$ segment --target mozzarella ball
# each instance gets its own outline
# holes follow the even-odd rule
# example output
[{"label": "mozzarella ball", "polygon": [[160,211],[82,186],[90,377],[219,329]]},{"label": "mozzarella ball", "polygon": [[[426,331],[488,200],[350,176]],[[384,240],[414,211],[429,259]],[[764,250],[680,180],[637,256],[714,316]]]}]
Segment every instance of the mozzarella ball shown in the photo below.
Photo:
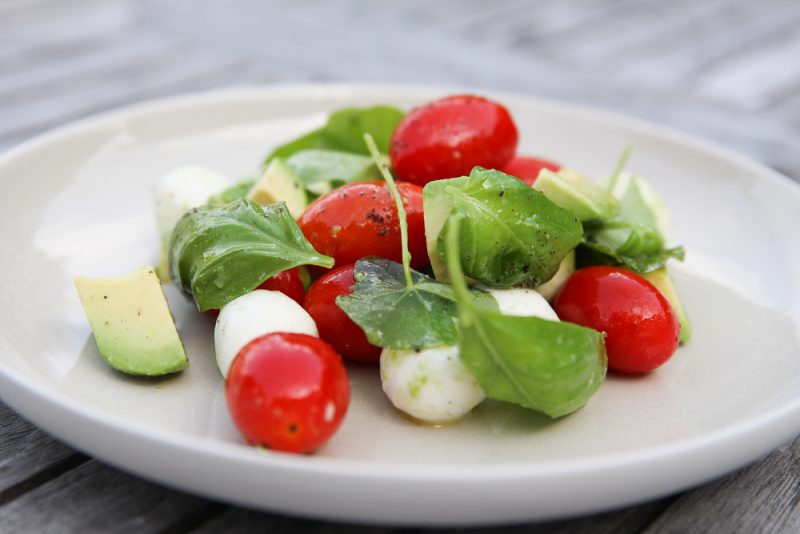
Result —
[{"label": "mozzarella ball", "polygon": [[318,337],[317,327],[309,314],[295,301],[281,292],[264,290],[255,290],[236,299],[224,306],[220,312],[215,325],[214,338],[217,363],[223,377],[227,377],[229,367],[241,349],[252,340],[266,334],[276,332],[301,333]]},{"label": "mozzarella ball", "polygon": [[222,175],[212,170],[196,166],[186,166],[174,170],[161,177],[156,184],[154,192],[157,227],[162,238],[168,238],[178,220],[187,212],[193,208],[205,204],[210,197],[222,191],[228,187],[228,180]]},{"label": "mozzarella ball", "polygon": [[491,289],[487,291],[495,298],[498,305],[499,310],[503,315],[518,316],[532,316],[544,319],[557,321],[560,319],[544,297],[534,289],[520,288],[512,289]]},{"label": "mozzarella ball", "polygon": [[419,420],[432,423],[447,423],[463,416],[485,399],[485,394],[480,386],[460,360],[457,346],[449,346],[425,349],[420,351],[383,349],[380,359],[380,371],[383,389],[389,399],[396,408]]}]

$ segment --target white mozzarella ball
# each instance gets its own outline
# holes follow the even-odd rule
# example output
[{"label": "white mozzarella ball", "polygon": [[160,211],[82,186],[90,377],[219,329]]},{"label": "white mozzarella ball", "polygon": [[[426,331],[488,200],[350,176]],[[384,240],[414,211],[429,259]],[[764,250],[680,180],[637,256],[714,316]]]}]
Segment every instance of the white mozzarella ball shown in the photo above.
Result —
[{"label": "white mozzarella ball", "polygon": [[396,408],[419,420],[434,423],[443,423],[455,420],[463,416],[485,399],[485,394],[480,386],[460,360],[457,346],[424,349],[420,351],[385,349],[381,352],[380,371],[383,389],[389,399]]},{"label": "white mozzarella ball", "polygon": [[281,292],[264,290],[255,290],[232,301],[223,307],[217,319],[214,334],[215,349],[217,362],[223,377],[227,377],[229,367],[240,350],[253,339],[269,333],[277,332],[300,333],[318,336],[317,328],[311,316],[295,301]]},{"label": "white mozzarella ball", "polygon": [[560,319],[544,297],[534,289],[520,288],[512,289],[492,289],[487,291],[496,299],[500,313],[513,316],[534,316],[544,319],[557,321]]},{"label": "white mozzarella ball", "polygon": [[159,234],[163,237],[168,237],[178,220],[187,212],[193,208],[205,204],[210,197],[222,191],[228,187],[228,180],[222,175],[212,170],[196,166],[185,166],[174,170],[161,177],[156,184],[154,192],[156,217]]}]

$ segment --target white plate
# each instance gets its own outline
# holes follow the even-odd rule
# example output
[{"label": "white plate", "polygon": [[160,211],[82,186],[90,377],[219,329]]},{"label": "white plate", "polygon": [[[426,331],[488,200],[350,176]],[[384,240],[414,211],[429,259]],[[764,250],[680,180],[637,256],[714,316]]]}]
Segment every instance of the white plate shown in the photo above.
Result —
[{"label": "white plate", "polygon": [[710,145],[628,118],[519,96],[493,95],[511,108],[521,130],[521,151],[545,155],[599,177],[609,171],[626,142],[636,147],[629,169],[647,177],[664,196],[674,218],[674,241],[687,245],[687,263],[675,266],[678,287],[694,324],[695,338],[664,367],[645,378],[629,379],[612,376],[584,410],[555,422],[522,410],[487,403],[461,424],[439,429],[416,426],[397,416],[382,395],[375,368],[352,367],[352,404],[340,432],[315,456],[291,456],[245,447],[230,423],[212,351],[212,324],[173,291],[170,300],[191,358],[191,367],[175,379],[135,380],[113,372],[101,362],[71,281],[77,275],[115,275],[156,260],[158,245],[149,193],[156,176],[185,163],[209,166],[237,178],[253,171],[271,146],[317,125],[334,108],[383,102],[409,108],[448,91],[396,86],[318,85],[222,92],[165,100],[130,108],[65,127],[13,150],[0,160],[0,240],[4,256],[0,271],[0,392],[4,401],[43,428],[76,447],[124,469],[193,492],[257,508],[341,520],[403,524],[481,524],[561,517],[634,503],[695,485],[748,463],[800,433],[800,289],[800,188],[767,168]]}]

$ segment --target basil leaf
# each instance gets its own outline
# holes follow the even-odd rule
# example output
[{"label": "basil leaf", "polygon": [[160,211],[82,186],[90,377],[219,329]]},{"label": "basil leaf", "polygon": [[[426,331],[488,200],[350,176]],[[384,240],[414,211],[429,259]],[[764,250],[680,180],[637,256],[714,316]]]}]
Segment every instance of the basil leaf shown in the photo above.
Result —
[{"label": "basil leaf", "polygon": [[625,255],[606,245],[585,241],[577,250],[577,262],[580,267],[594,265],[612,265],[623,266],[635,272],[643,274],[650,273],[664,267],[667,261],[671,258],[683,261],[686,252],[682,246],[671,248],[661,248],[645,254],[633,255]]},{"label": "basil leaf", "polygon": [[390,138],[397,125],[405,114],[398,109],[388,106],[376,106],[366,108],[345,108],[331,114],[325,126],[304,135],[276,148],[265,160],[264,165],[276,157],[287,158],[298,152],[309,149],[324,149],[342,151],[355,154],[369,155],[362,138],[365,133],[372,135],[380,152],[388,153]]},{"label": "basil leaf", "polygon": [[461,264],[466,276],[492,287],[535,286],[548,280],[554,275],[563,259],[581,241],[582,227],[578,219],[569,211],[558,206],[543,195],[516,178],[498,171],[476,167],[469,176],[431,182],[423,189],[423,198],[428,249],[437,279],[442,280],[448,276],[443,261],[443,244],[450,230],[450,221],[456,216],[464,219],[460,235]]},{"label": "basil leaf", "polygon": [[316,148],[324,148],[320,136],[322,129],[316,129],[274,149],[264,162],[264,167],[272,160],[276,158],[287,159],[294,154],[301,151]]},{"label": "basil leaf", "polygon": [[650,189],[644,181],[623,171],[631,150],[628,146],[620,158],[609,182],[609,190],[619,201],[619,214],[615,217],[584,223],[584,238],[581,246],[578,250],[578,263],[583,266],[596,264],[619,265],[642,274],[652,272],[663,267],[670,258],[683,260],[685,253],[683,247],[666,248],[664,230],[667,226],[668,219],[663,203]]},{"label": "basil leaf", "polygon": [[533,317],[508,316],[476,306],[468,291],[459,260],[460,224],[463,219],[455,218],[446,242],[448,267],[457,302],[460,359],[490,398],[513,403],[542,412],[551,417],[558,417],[571,413],[583,406],[602,384],[606,376],[607,360],[603,334],[581,326]]},{"label": "basil leaf", "polygon": [[631,176],[627,187],[622,192],[619,199],[620,203],[621,211],[626,220],[641,225],[656,229],[658,228],[658,217],[653,208],[645,199],[639,184],[639,180],[635,177]]},{"label": "basil leaf", "polygon": [[[352,294],[337,297],[336,303],[350,318],[363,329],[369,341],[378,346],[395,349],[420,349],[432,347],[456,345],[457,341],[455,298],[451,287],[414,270],[410,270],[413,286],[407,286],[403,266],[396,262],[380,258],[361,259],[356,263],[354,273],[356,282]],[[483,308],[497,308],[496,301],[486,292],[475,292],[475,297]]]},{"label": "basil leaf", "polygon": [[384,154],[388,153],[390,140],[395,129],[404,116],[403,112],[391,106],[380,105],[364,109],[352,108],[339,110],[331,115],[326,126],[322,130],[320,134],[321,141],[327,148],[360,154],[368,155],[369,152],[364,143],[364,134],[371,135],[379,151]]},{"label": "basil leaf", "polygon": [[209,198],[207,204],[213,206],[219,206],[245,198],[256,182],[256,180],[246,179],[238,183]]},{"label": "basil leaf", "polygon": [[551,417],[559,417],[573,412],[583,406],[605,380],[607,360],[602,333],[573,324],[546,320],[536,317],[505,316],[495,312],[469,310],[460,315],[460,358],[490,398],[510,402],[545,413]]},{"label": "basil leaf", "polygon": [[380,173],[370,157],[363,156],[340,151],[317,149],[310,149],[297,152],[287,159],[286,163],[289,168],[300,180],[309,191],[315,192],[356,181],[373,180],[381,179]]},{"label": "basil leaf", "polygon": [[193,296],[200,310],[219,309],[232,300],[258,287],[263,281],[279,272],[301,265],[315,265],[330,268],[335,263],[332,258],[317,253],[306,239],[282,202],[263,207],[246,199],[221,206],[206,206],[190,210],[177,224],[170,238],[168,262],[170,275],[175,284],[188,296]]}]

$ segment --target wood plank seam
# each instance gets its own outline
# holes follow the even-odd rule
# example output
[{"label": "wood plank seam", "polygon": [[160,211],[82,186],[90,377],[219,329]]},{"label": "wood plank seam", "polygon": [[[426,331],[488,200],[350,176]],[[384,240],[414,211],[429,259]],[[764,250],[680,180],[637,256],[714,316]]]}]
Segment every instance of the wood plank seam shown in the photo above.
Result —
[{"label": "wood plank seam", "polygon": [[89,457],[81,453],[75,453],[37,472],[0,492],[0,510],[4,504],[8,503],[77,467],[89,461]]}]

